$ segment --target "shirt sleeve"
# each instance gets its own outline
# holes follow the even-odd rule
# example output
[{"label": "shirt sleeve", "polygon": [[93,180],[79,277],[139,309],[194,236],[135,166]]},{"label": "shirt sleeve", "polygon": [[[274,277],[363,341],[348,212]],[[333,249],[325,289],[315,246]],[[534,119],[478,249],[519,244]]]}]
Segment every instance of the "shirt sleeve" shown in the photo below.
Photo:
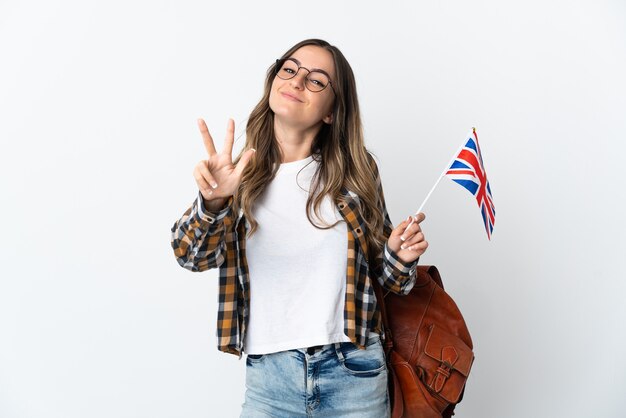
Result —
[{"label": "shirt sleeve", "polygon": [[180,266],[191,271],[198,272],[203,271],[220,266],[224,260],[225,246],[225,233],[224,218],[231,212],[233,198],[231,197],[223,209],[218,212],[209,212],[204,206],[202,196],[198,191],[198,196],[171,229],[171,244],[176,259]]},{"label": "shirt sleeve", "polygon": [[[416,270],[419,258],[412,262],[406,263],[401,260],[394,251],[390,249],[386,242],[377,257],[375,269],[377,278],[380,284],[386,289],[396,294],[405,295],[409,293],[413,287],[416,281]],[[387,211],[382,184],[378,169],[375,161],[372,161],[378,190],[378,201],[379,209],[383,212],[384,220],[383,234],[387,240],[394,228]]]},{"label": "shirt sleeve", "polygon": [[397,257],[396,253],[387,246],[385,242],[383,253],[383,278],[387,283],[386,288],[395,293],[405,295],[409,293],[413,287],[416,281],[416,269],[419,258],[413,262],[409,263],[405,263]]}]

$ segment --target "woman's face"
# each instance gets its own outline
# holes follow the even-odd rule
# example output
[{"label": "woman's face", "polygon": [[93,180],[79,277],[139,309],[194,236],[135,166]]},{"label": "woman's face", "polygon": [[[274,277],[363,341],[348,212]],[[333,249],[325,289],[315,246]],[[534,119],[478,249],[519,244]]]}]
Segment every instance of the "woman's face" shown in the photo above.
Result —
[{"label": "woman's face", "polygon": [[[275,76],[270,90],[269,104],[277,119],[282,123],[301,129],[309,129],[315,126],[319,126],[323,123],[332,123],[332,110],[335,97],[331,85],[319,92],[312,92],[305,87],[305,80],[308,72],[303,68],[298,71],[296,76],[287,81]],[[309,69],[319,69],[325,71],[330,77],[331,81],[335,81],[335,72],[333,56],[330,52],[320,47],[312,45],[302,46],[290,56],[298,61],[300,66]]]}]

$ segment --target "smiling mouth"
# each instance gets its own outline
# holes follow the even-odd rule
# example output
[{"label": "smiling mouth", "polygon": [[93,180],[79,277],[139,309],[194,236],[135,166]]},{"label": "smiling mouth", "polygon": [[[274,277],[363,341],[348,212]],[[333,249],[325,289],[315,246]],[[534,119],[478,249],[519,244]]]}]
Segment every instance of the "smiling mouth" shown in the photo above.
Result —
[{"label": "smiling mouth", "polygon": [[300,100],[296,97],[287,93],[281,92],[281,95],[284,97],[293,101],[299,102],[303,102]]}]

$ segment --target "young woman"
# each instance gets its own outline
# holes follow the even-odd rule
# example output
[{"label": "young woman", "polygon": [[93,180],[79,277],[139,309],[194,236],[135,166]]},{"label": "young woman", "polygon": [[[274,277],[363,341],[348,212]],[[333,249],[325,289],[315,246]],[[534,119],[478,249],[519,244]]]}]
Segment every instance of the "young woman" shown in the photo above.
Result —
[{"label": "young woman", "polygon": [[230,119],[223,151],[217,152],[204,120],[197,121],[209,158],[198,163],[193,172],[200,194],[172,229],[172,247],[180,265],[194,272],[219,267],[218,349],[241,357],[246,352],[246,392],[241,417],[388,417],[387,371],[382,344],[384,335],[372,282],[377,281],[387,291],[406,295],[414,284],[417,259],[428,248],[419,224],[426,218],[421,212],[407,230],[411,216],[394,229],[388,216],[377,166],[364,144],[358,101],[353,71],[339,49],[321,40],[309,39],[292,46],[267,72],[264,95],[248,119],[246,147],[233,162],[234,123]]}]

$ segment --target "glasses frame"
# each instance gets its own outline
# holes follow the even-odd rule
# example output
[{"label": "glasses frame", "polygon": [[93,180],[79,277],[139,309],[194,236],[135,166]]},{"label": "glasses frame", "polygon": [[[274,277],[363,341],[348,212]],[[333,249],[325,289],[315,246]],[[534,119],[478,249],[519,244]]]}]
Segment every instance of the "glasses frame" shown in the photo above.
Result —
[{"label": "glasses frame", "polygon": [[[276,59],[274,72],[276,76],[283,80],[289,80],[295,78],[302,68],[308,72],[305,78],[307,80],[310,73],[313,72],[317,72],[325,75],[328,79],[328,85],[320,90],[316,91],[312,90],[308,87],[306,81],[304,85],[306,89],[314,93],[319,93],[325,90],[329,84],[331,88],[336,97],[336,92],[334,88],[333,83],[330,76],[325,72],[317,69],[311,70],[307,68],[300,65],[298,61],[293,58],[284,58],[282,59]],[[291,61],[297,65],[298,69],[292,76],[288,78],[284,78],[279,75],[280,70],[285,61]]]}]

